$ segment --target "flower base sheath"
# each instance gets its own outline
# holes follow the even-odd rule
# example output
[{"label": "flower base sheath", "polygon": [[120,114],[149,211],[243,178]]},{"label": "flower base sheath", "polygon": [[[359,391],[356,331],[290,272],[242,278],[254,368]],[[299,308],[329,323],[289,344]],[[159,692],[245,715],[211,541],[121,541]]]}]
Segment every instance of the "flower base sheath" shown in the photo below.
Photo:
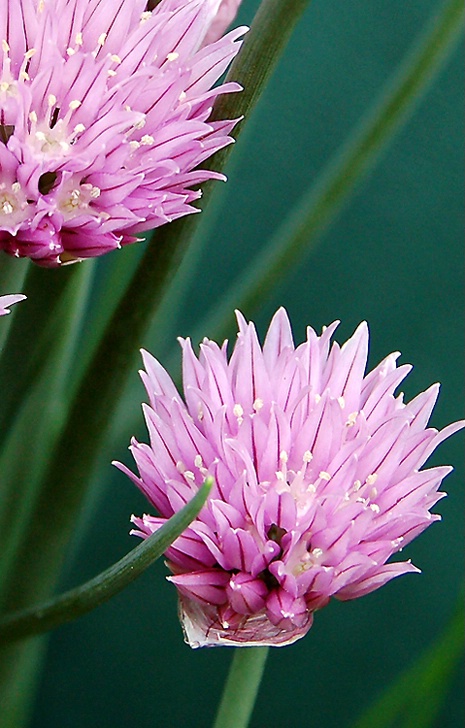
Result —
[{"label": "flower base sheath", "polygon": [[192,647],[207,645],[284,645],[294,642],[310,629],[314,612],[327,604],[332,596],[345,601],[369,593],[400,574],[419,570],[408,561],[385,562],[439,517],[428,511],[444,494],[437,492],[443,478],[450,472],[449,466],[419,470],[439,443],[464,425],[456,422],[440,432],[426,426],[439,391],[436,384],[407,404],[393,392],[411,369],[410,365],[396,366],[397,354],[392,354],[365,376],[369,332],[364,322],[342,347],[329,343],[337,324],[330,325],[319,337],[308,327],[307,340],[295,349],[286,312],[281,308],[273,318],[262,349],[253,326],[238,313],[239,335],[229,361],[225,345],[204,339],[197,359],[188,340],[182,341],[185,403],[163,367],[145,351],[142,378],[151,403],[143,408],[151,445],[131,441],[131,449],[139,471],[138,477],[119,463],[162,516],[133,517],[137,536],[148,537],[191,498],[208,474],[216,480],[210,499],[196,519],[167,551],[168,564],[180,598],[181,617],[186,639]]},{"label": "flower base sheath", "polygon": [[217,95],[241,90],[237,84],[229,83],[212,88],[239,50],[243,27],[217,39],[231,15],[218,25],[221,0],[161,0],[152,12],[146,10],[148,0],[1,0],[0,11],[0,248],[17,257],[28,257],[47,267],[99,255],[136,240],[138,234],[198,210],[191,204],[202,195],[197,186],[208,179],[225,179],[221,174],[198,168],[215,152],[233,141],[229,135],[235,121],[208,121]]}]

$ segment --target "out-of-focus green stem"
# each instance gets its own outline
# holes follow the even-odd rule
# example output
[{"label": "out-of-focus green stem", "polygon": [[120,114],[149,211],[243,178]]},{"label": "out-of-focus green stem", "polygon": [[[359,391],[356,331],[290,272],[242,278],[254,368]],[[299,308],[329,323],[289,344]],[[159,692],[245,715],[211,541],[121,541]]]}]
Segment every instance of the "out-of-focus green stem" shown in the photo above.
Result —
[{"label": "out-of-focus green stem", "polygon": [[77,618],[99,606],[124,589],[151,565],[185,529],[198,514],[203,506],[213,484],[213,479],[208,477],[202,487],[187,505],[167,521],[157,532],[134,548],[131,552],[100,574],[86,583],[46,602],[39,605],[0,619],[0,642],[4,645],[19,639],[51,630]]},{"label": "out-of-focus green stem", "polygon": [[[12,611],[29,605],[33,593],[35,599],[43,598],[54,584],[71,531],[75,523],[75,515],[82,501],[92,468],[133,364],[135,355],[160,299],[166,289],[196,227],[196,216],[191,216],[160,229],[143,257],[129,286],[106,329],[105,333],[72,403],[67,424],[56,446],[51,464],[43,480],[43,486],[16,560],[18,567],[14,572],[5,606]],[[241,53],[228,77],[241,81],[247,79],[247,91],[234,95],[236,102],[225,100],[221,112],[234,117],[251,110],[288,39],[293,26],[310,0],[264,0]],[[250,76],[250,55],[255,57],[254,74]],[[220,162],[224,164],[226,156],[222,155]]]},{"label": "out-of-focus green stem", "polygon": [[341,149],[330,162],[316,183],[302,199],[248,268],[215,305],[213,313],[201,322],[193,337],[194,342],[206,335],[221,339],[229,334],[235,307],[250,315],[274,287],[316,242],[335,219],[356,188],[373,168],[395,133],[410,116],[424,93],[443,66],[461,34],[464,12],[462,0],[449,0],[431,20],[375,104],[364,116]]},{"label": "out-of-focus green stem", "polygon": [[353,728],[390,728],[395,725],[399,728],[432,728],[440,723],[436,722],[446,699],[451,680],[463,656],[464,632],[464,616],[463,593],[461,593],[457,610],[438,637],[419,657],[416,661],[400,674],[373,705],[353,724]]},{"label": "out-of-focus green stem", "polygon": [[264,670],[269,648],[263,647],[242,647],[234,648],[233,659],[213,728],[247,728],[252,714]]},{"label": "out-of-focus green stem", "polygon": [[2,389],[2,407],[0,411],[0,442],[3,441],[6,431],[10,429],[18,410],[18,401],[24,401],[40,376],[47,362],[49,351],[53,349],[57,334],[63,327],[56,318],[72,279],[82,277],[81,267],[93,266],[93,260],[59,269],[46,269],[25,261],[12,260],[17,266],[22,278],[21,290],[7,292],[21,292],[27,296],[27,303],[18,307],[13,319],[7,346],[0,362],[0,381],[7,381],[9,386]]},{"label": "out-of-focus green stem", "polygon": [[[90,263],[76,268],[71,278],[67,278],[67,286],[62,290],[54,313],[49,322],[55,326],[54,336],[50,338],[48,349],[44,354],[42,362],[37,362],[38,372],[33,381],[16,406],[9,428],[0,441],[0,612],[4,594],[18,548],[26,531],[38,497],[37,492],[48,463],[51,449],[66,420],[70,372],[76,356],[78,338],[87,304],[94,265]],[[30,303],[29,298],[23,305]]]},{"label": "out-of-focus green stem", "polygon": [[[28,261],[19,261],[8,256],[4,253],[0,253],[0,296],[13,293],[23,293],[24,285],[24,281],[27,273]],[[10,329],[15,316],[10,313],[7,317],[2,320],[2,325],[0,328],[0,355],[2,355],[5,344],[7,340]]]}]

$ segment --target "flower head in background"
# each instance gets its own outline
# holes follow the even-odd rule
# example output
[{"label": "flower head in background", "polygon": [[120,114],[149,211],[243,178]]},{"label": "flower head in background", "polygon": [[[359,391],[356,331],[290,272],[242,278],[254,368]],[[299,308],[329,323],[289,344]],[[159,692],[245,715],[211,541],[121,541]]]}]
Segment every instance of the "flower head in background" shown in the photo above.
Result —
[{"label": "flower head in background", "polygon": [[345,601],[371,592],[398,575],[419,570],[408,561],[386,562],[439,517],[429,510],[444,495],[437,490],[451,467],[420,468],[440,442],[464,425],[456,422],[440,432],[426,426],[438,394],[437,384],[407,403],[393,393],[411,369],[408,365],[396,367],[397,353],[392,354],[365,376],[369,331],[363,323],[343,346],[329,342],[337,324],[332,324],[319,336],[309,327],[306,341],[295,348],[287,314],[281,308],[273,318],[262,349],[253,326],[238,313],[239,335],[230,359],[224,346],[204,339],[197,359],[188,340],[182,342],[185,404],[165,370],[150,354],[143,352],[145,370],[141,375],[151,403],[143,408],[151,445],[131,441],[131,449],[139,471],[139,477],[120,464],[162,516],[132,517],[139,535],[145,539],[191,498],[208,474],[216,480],[211,497],[195,521],[166,551],[172,580],[179,591],[182,623],[187,641],[194,647],[205,645],[286,645],[303,636],[311,627],[314,611],[326,605],[332,596]]},{"label": "flower head in background", "polygon": [[17,257],[28,257],[41,265],[51,267],[79,259],[96,256],[136,240],[138,234],[198,210],[191,204],[201,196],[198,185],[208,179],[224,179],[219,173],[198,168],[206,159],[230,142],[235,121],[208,121],[217,95],[241,90],[237,84],[229,83],[212,88],[240,48],[241,27],[212,43],[205,40],[216,21],[222,0],[162,0],[151,13],[145,0],[5,0],[0,7],[0,248]]},{"label": "flower head in background", "polygon": [[0,316],[2,316],[10,313],[10,306],[16,303],[26,299],[26,296],[22,294],[12,294],[8,295],[0,296]]}]

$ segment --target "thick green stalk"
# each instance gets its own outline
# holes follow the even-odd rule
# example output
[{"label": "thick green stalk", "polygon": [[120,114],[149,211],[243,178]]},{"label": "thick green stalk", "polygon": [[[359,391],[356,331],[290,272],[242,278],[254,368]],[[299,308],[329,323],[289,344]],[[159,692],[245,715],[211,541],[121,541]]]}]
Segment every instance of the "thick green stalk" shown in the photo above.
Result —
[{"label": "thick green stalk", "polygon": [[27,296],[27,302],[17,307],[12,323],[7,346],[0,362],[0,381],[9,383],[2,388],[2,407],[0,411],[0,443],[11,426],[18,410],[18,402],[24,400],[35,385],[42,373],[57,334],[63,327],[63,321],[57,321],[57,312],[62,305],[70,284],[74,278],[80,278],[82,274],[82,267],[92,266],[92,262],[68,266],[58,270],[45,269],[26,261],[13,260],[8,264],[11,271],[11,263],[16,264],[23,283],[20,290],[7,292],[21,292]]},{"label": "thick green stalk", "polygon": [[247,728],[252,714],[269,650],[269,647],[241,647],[234,649],[233,659],[213,728]]},{"label": "thick green stalk", "polygon": [[2,645],[33,635],[52,630],[89,612],[107,601],[126,587],[148,568],[188,526],[201,510],[213,485],[213,478],[207,478],[202,487],[187,505],[167,521],[157,532],[134,548],[131,552],[100,574],[84,584],[41,604],[0,619],[0,640]]},{"label": "thick green stalk", "polygon": [[[10,258],[5,253],[0,253],[0,296],[13,293],[23,293],[25,278],[27,274],[28,261],[25,260],[20,262],[15,259]],[[0,329],[0,355],[2,355],[9,333],[11,326],[15,316],[10,313],[3,320]]]},{"label": "thick green stalk", "polygon": [[38,488],[47,466],[50,450],[66,419],[66,392],[68,387],[69,373],[76,354],[77,341],[86,307],[93,268],[92,263],[78,268],[68,283],[56,311],[55,336],[51,341],[45,360],[40,369],[40,374],[25,396],[16,407],[15,416],[8,431],[1,441],[0,462],[0,605],[19,543],[23,537],[36,503]]},{"label": "thick green stalk", "polygon": [[[43,487],[30,521],[23,544],[17,555],[17,568],[12,579],[6,603],[7,610],[15,610],[28,605],[33,592],[36,599],[46,596],[55,582],[70,535],[75,525],[75,515],[82,501],[92,468],[133,364],[134,357],[155,310],[174,273],[195,229],[197,216],[190,216],[159,230],[154,241],[148,247],[124,296],[113,316],[72,404],[67,424],[56,446],[51,464],[43,480]],[[269,70],[286,44],[293,26],[309,0],[264,0],[245,44],[244,51],[235,63],[234,77],[240,81],[250,76],[249,55],[255,55],[255,75],[251,76],[245,94],[235,94],[236,104],[232,101],[224,107],[234,116],[250,111],[269,75]],[[268,69],[267,73],[260,71],[262,64]],[[222,155],[222,164],[227,157]]]},{"label": "thick green stalk", "polygon": [[305,195],[263,249],[220,300],[216,300],[213,313],[204,320],[193,335],[193,340],[198,341],[205,335],[220,339],[228,335],[233,321],[233,311],[237,307],[249,316],[291,268],[308,252],[336,218],[360,183],[370,172],[396,132],[408,119],[451,53],[462,31],[464,10],[462,0],[449,0],[430,21],[376,103],[364,116],[341,149],[329,163],[317,182]]}]

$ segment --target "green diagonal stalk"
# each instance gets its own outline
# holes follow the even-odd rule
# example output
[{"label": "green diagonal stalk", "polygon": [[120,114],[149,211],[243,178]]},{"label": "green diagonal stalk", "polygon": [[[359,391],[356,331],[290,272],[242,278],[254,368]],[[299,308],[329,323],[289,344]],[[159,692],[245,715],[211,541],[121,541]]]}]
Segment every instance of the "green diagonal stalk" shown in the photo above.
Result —
[{"label": "green diagonal stalk", "polygon": [[386,689],[379,699],[353,724],[353,728],[427,728],[431,728],[436,725],[439,714],[445,702],[451,681],[463,656],[464,630],[464,617],[463,594],[461,594],[458,608],[441,634],[419,657],[414,663],[405,670]]},{"label": "green diagonal stalk", "polygon": [[[166,289],[196,227],[196,216],[190,216],[159,230],[153,243],[149,245],[123,298],[115,312],[72,404],[67,424],[56,446],[51,464],[43,478],[43,488],[24,534],[23,544],[15,559],[23,567],[15,569],[5,604],[9,611],[29,605],[31,591],[39,598],[46,596],[54,584],[75,519],[75,515],[82,501],[90,473],[133,364],[134,357],[161,297]],[[264,0],[246,41],[244,49],[229,75],[240,81],[250,76],[250,55],[256,58],[254,75],[249,78],[246,92],[235,95],[235,102],[226,100],[223,107],[233,117],[249,112],[255,103],[295,24],[309,0]],[[226,158],[225,153],[221,159],[223,165]]]},{"label": "green diagonal stalk", "polygon": [[138,545],[128,554],[96,577],[82,585],[39,605],[0,619],[0,643],[4,645],[16,640],[51,630],[65,623],[78,618],[104,603],[121,591],[133,581],[164,553],[168,547],[187,527],[196,517],[204,505],[213,484],[213,478],[207,478],[198,492],[186,506],[168,520],[158,531]]},{"label": "green diagonal stalk", "polygon": [[[357,187],[370,172],[398,130],[409,118],[417,104],[445,63],[462,32],[464,11],[462,0],[449,0],[429,22],[399,68],[393,76],[377,102],[369,109],[341,149],[329,163],[315,185],[310,188],[263,249],[219,301],[215,300],[214,311],[200,323],[192,337],[196,342],[206,335],[219,340],[229,335],[232,329],[234,308],[238,308],[250,316],[286,273],[290,271],[316,243],[341,211]],[[180,285],[179,295],[181,299],[187,286],[184,280]],[[197,275],[193,267],[189,275]]]}]

